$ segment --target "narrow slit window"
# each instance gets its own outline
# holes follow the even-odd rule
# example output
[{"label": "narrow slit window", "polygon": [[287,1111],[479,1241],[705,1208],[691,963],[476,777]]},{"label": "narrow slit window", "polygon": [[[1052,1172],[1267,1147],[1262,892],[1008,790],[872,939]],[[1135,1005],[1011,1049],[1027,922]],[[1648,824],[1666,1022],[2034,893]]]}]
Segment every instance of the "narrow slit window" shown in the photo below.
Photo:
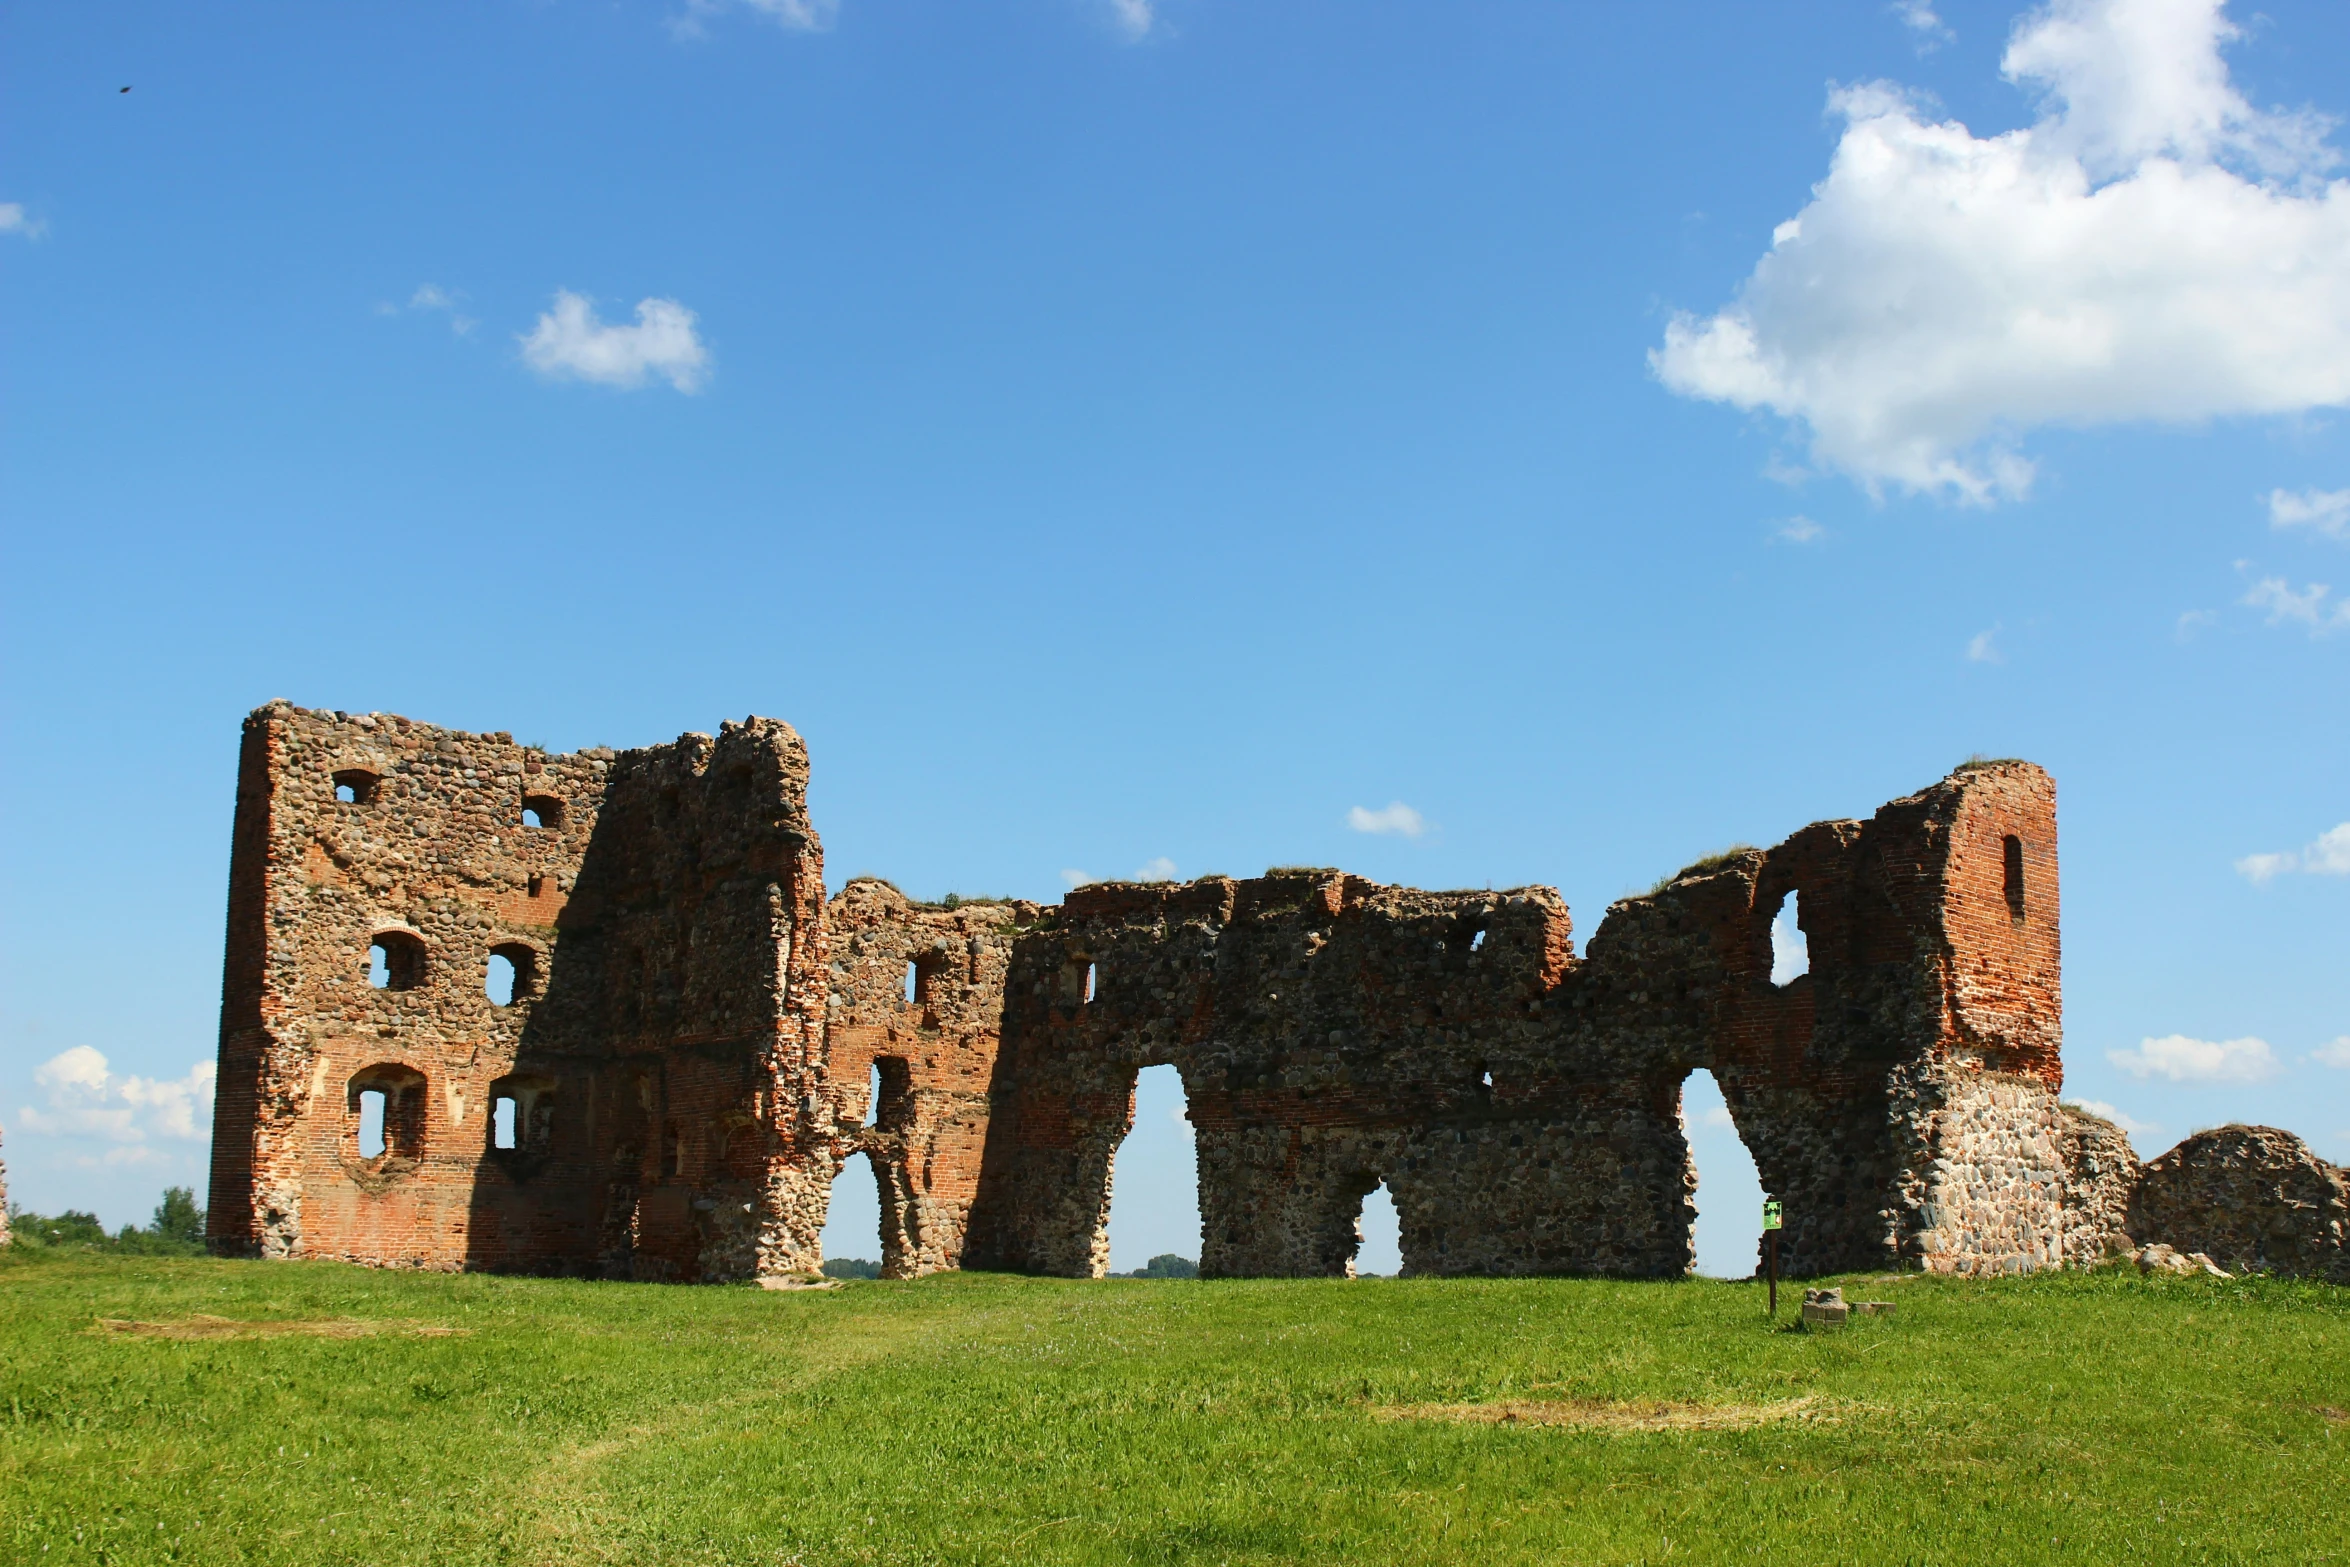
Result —
[{"label": "narrow slit window", "polygon": [[903,988],[903,998],[909,1005],[918,1003],[920,986],[919,964],[913,960],[908,960],[905,968]]},{"label": "narrow slit window", "polygon": [[1487,933],[1483,928],[1479,928],[1472,936],[1469,945],[1469,951],[1474,952],[1481,950],[1485,942]]},{"label": "narrow slit window", "polygon": [[1809,972],[1808,940],[1800,924],[1800,893],[1790,890],[1772,917],[1769,928],[1771,955],[1770,981],[1774,986],[1784,987]]},{"label": "narrow slit window", "polygon": [[511,1151],[518,1147],[517,1121],[518,1117],[518,1101],[511,1095],[499,1095],[492,1102],[492,1144],[494,1148]]},{"label": "narrow slit window", "polygon": [[359,1095],[359,1127],[358,1140],[360,1156],[367,1159],[379,1158],[386,1150],[386,1093],[379,1089],[363,1089]]},{"label": "narrow slit window", "polygon": [[675,1123],[670,1123],[664,1129],[662,1137],[662,1152],[661,1165],[662,1173],[671,1177],[681,1177],[684,1173],[685,1158],[683,1141],[679,1129]]},{"label": "narrow slit window", "polygon": [[1087,963],[1083,986],[1082,1001],[1087,1004],[1093,1003],[1096,995],[1097,975],[1097,964]]},{"label": "narrow slit window", "polygon": [[2021,924],[2025,919],[2026,891],[2023,845],[2019,836],[2007,835],[2003,843],[2003,870],[2004,894],[2012,922]]}]

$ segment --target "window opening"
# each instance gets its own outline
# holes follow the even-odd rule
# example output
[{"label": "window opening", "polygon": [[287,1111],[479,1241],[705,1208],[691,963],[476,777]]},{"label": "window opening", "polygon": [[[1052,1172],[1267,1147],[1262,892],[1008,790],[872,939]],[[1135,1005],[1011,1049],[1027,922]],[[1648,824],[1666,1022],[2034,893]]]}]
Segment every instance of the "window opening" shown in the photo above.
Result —
[{"label": "window opening", "polygon": [[2004,892],[2012,922],[2022,923],[2025,917],[2025,872],[2022,842],[2018,836],[2008,835],[2003,839],[2003,870]]},{"label": "window opening", "polygon": [[1486,938],[1486,931],[1482,928],[1478,928],[1473,934],[1469,944],[1469,950],[1473,952],[1481,950]]},{"label": "window opening", "polygon": [[364,1159],[375,1159],[386,1151],[385,1121],[386,1095],[381,1089],[362,1089],[359,1095],[360,1122],[359,1131],[359,1152]]},{"label": "window opening", "polygon": [[1383,1182],[1373,1187],[1363,1200],[1356,1224],[1358,1242],[1352,1265],[1353,1275],[1360,1277],[1393,1277],[1401,1272],[1400,1221],[1389,1188]]},{"label": "window opening", "polygon": [[511,1095],[503,1094],[494,1098],[492,1104],[492,1147],[510,1152],[518,1147],[517,1131],[518,1101]]},{"label": "window opening", "polygon": [[527,896],[535,899],[541,897],[546,889],[546,877],[542,874],[530,874],[527,879]]},{"label": "window opening", "polygon": [[1770,979],[1773,986],[1784,987],[1809,972],[1808,940],[1800,925],[1799,892],[1790,891],[1781,903],[1770,923],[1772,961]]},{"label": "window opening", "polygon": [[399,1063],[380,1063],[360,1069],[348,1082],[346,1105],[358,1157],[369,1162],[390,1156],[411,1161],[422,1155],[426,1116],[425,1078],[419,1071]]},{"label": "window opening", "polygon": [[1183,1277],[1178,1262],[1196,1268],[1202,1252],[1196,1151],[1186,1092],[1177,1067],[1156,1064],[1137,1073],[1131,1098],[1132,1122],[1112,1157],[1107,1226],[1111,1272],[1126,1277]]},{"label": "window opening", "polygon": [[1495,1083],[1490,1069],[1480,1069],[1479,1088],[1490,1095]]},{"label": "window opening", "polygon": [[488,959],[485,992],[494,1004],[503,1007],[536,995],[538,954],[534,948],[522,943],[502,943],[492,948]]},{"label": "window opening", "polygon": [[883,1089],[883,1081],[880,1061],[876,1059],[872,1064],[868,1077],[868,1101],[862,1125],[873,1127],[878,1125]]},{"label": "window opening", "polygon": [[332,775],[335,788],[335,797],[340,803],[355,804],[368,804],[373,802],[379,781],[378,775],[363,770],[347,769],[337,771]]},{"label": "window opening", "polygon": [[1093,1002],[1096,993],[1097,965],[1088,962],[1086,969],[1083,987],[1082,1002],[1088,1004]]},{"label": "window opening", "polygon": [[563,804],[558,798],[546,795],[525,795],[523,799],[523,822],[528,827],[546,829],[559,828],[562,822]]},{"label": "window opening", "polygon": [[661,1174],[670,1177],[682,1177],[684,1173],[685,1154],[681,1133],[675,1122],[665,1124],[662,1135]]},{"label": "window opening", "polygon": [[423,982],[425,971],[425,946],[421,939],[408,932],[389,931],[379,933],[373,938],[370,968],[370,983],[377,988],[397,991],[417,988]]},{"label": "window opening", "polygon": [[1680,1097],[1682,1129],[1699,1182],[1695,1194],[1694,1271],[1702,1276],[1741,1279],[1752,1277],[1758,1265],[1763,1193],[1755,1163],[1734,1123],[1717,1079],[1708,1069],[1699,1068],[1684,1080]]},{"label": "window opening", "polygon": [[869,1082],[869,1101],[864,1125],[885,1132],[903,1131],[912,1123],[913,1105],[909,1062],[903,1058],[884,1056],[875,1058]]},{"label": "window opening", "polygon": [[[853,1155],[844,1160],[833,1181],[821,1240],[822,1270],[829,1277],[867,1279],[879,1277],[882,1262],[880,1186],[879,1175],[868,1155]],[[859,1169],[860,1157],[867,1162]]]}]

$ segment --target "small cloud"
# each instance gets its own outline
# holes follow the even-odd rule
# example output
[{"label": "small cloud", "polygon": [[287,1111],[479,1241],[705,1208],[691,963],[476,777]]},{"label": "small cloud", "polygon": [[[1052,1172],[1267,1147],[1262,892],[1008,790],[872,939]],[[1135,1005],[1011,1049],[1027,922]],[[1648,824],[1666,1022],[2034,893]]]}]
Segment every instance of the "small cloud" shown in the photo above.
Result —
[{"label": "small cloud", "polygon": [[1769,480],[1792,488],[1801,486],[1816,476],[1813,470],[1799,464],[1790,463],[1777,453],[1773,453],[1766,461],[1762,470],[1762,476]]},{"label": "small cloud", "polygon": [[2282,529],[2306,527],[2324,537],[2350,542],[2350,489],[2327,492],[2311,489],[2294,492],[2277,489],[2266,496],[2273,528]]},{"label": "small cloud", "polygon": [[[410,297],[406,308],[412,311],[436,311],[448,314],[452,330],[459,335],[467,334],[478,324],[477,320],[459,313],[458,302],[462,295],[453,295],[430,282],[419,286]],[[379,314],[397,314],[397,306],[378,306]]]},{"label": "small cloud", "polygon": [[2187,642],[2218,620],[2217,612],[2209,610],[2193,610],[2182,613],[2177,619],[2174,630],[2174,638],[2181,643]]},{"label": "small cloud", "polygon": [[1824,526],[1805,516],[1797,515],[1787,519],[1775,530],[1774,537],[1782,541],[1798,545],[1810,544],[1826,536],[1827,531]]},{"label": "small cloud", "polygon": [[640,386],[650,377],[663,377],[682,393],[697,392],[706,378],[710,354],[696,332],[696,314],[674,299],[646,298],[636,306],[637,322],[632,326],[602,324],[587,296],[559,289],[551,310],[541,315],[533,331],[520,339],[525,360],[548,378],[572,378],[623,389]]},{"label": "small cloud", "polygon": [[2290,623],[2305,626],[2313,637],[2350,627],[2350,600],[2338,601],[2329,607],[2325,602],[2331,591],[2329,584],[2313,583],[2300,590],[2293,589],[2285,578],[2270,577],[2258,580],[2239,603],[2264,612],[2267,625],[2275,626]]},{"label": "small cloud", "polygon": [[2344,1035],[2319,1046],[2311,1055],[2312,1060],[2327,1067],[2350,1070],[2350,1035]]},{"label": "small cloud", "polygon": [[1966,659],[1971,662],[1997,664],[2004,663],[2004,656],[1994,640],[2003,628],[1999,623],[1994,626],[1978,633],[1968,641],[1965,652]]},{"label": "small cloud", "polygon": [[1425,821],[1420,813],[1402,802],[1394,801],[1382,809],[1372,810],[1358,806],[1350,808],[1347,817],[1347,825],[1356,832],[1377,835],[1398,835],[1413,838],[1421,836],[1425,830]]},{"label": "small cloud", "polygon": [[2264,884],[2281,874],[2296,872],[2318,875],[2350,875],[2350,822],[2345,822],[2321,834],[2312,843],[2297,851],[2251,854],[2235,861],[2234,869],[2256,885]]},{"label": "small cloud", "polygon": [[2274,1076],[2281,1069],[2274,1051],[2267,1042],[2255,1036],[2215,1042],[2176,1035],[2145,1039],[2135,1048],[2107,1050],[2108,1060],[2139,1079],[2162,1077],[2175,1082],[2258,1082]]},{"label": "small cloud", "polygon": [[185,1077],[172,1080],[115,1076],[104,1053],[84,1044],[62,1052],[37,1066],[32,1077],[47,1099],[47,1107],[25,1106],[19,1123],[23,1131],[34,1134],[101,1139],[121,1144],[141,1144],[151,1136],[191,1140],[209,1135],[216,1068],[209,1060],[193,1064]]},{"label": "small cloud", "polygon": [[2138,1120],[2108,1102],[2090,1099],[2070,1099],[2065,1102],[2118,1126],[2135,1141],[2140,1138],[2158,1141],[2164,1132],[2163,1124]]},{"label": "small cloud", "polygon": [[1138,41],[1150,34],[1156,23],[1154,0],[1107,0],[1109,13],[1114,27],[1130,41]]},{"label": "small cloud", "polygon": [[1063,869],[1060,874],[1067,888],[1072,891],[1078,888],[1095,883],[1099,879],[1082,870],[1074,869]]},{"label": "small cloud", "polygon": [[23,206],[17,202],[0,203],[0,234],[12,234],[28,239],[39,239],[45,235],[47,228],[46,221],[29,218]]},{"label": "small cloud", "polygon": [[[732,0],[789,31],[810,32],[828,32],[836,23],[839,7],[838,0]],[[698,39],[707,35],[704,20],[729,8],[729,0],[687,0],[685,12],[671,17],[667,24],[672,35],[680,39]]]},{"label": "small cloud", "polygon": [[1708,1129],[1734,1129],[1735,1122],[1727,1106],[1717,1105],[1706,1110],[1699,1119],[1700,1125]]},{"label": "small cloud", "polygon": [[1897,0],[1889,9],[1911,31],[1919,54],[1929,53],[1943,44],[1954,40],[1956,35],[1937,14],[1929,0]]},{"label": "small cloud", "polygon": [[1183,1105],[1169,1106],[1168,1115],[1179,1133],[1187,1142],[1195,1138],[1195,1130],[1187,1115]]},{"label": "small cloud", "polygon": [[1161,856],[1152,859],[1139,868],[1130,879],[1137,882],[1168,882],[1176,879],[1176,865],[1169,857]]}]

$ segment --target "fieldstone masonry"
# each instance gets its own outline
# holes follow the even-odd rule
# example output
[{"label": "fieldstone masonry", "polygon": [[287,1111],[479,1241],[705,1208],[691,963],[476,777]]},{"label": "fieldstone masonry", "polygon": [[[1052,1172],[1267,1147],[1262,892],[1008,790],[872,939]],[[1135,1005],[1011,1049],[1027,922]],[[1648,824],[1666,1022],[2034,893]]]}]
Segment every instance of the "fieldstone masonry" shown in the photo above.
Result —
[{"label": "fieldstone masonry", "polygon": [[[1776,847],[1718,857],[1612,907],[1580,957],[1566,906],[1550,888],[1439,893],[1378,885],[1333,869],[1078,889],[1062,903],[920,903],[862,877],[826,902],[803,743],[786,724],[756,718],[639,751],[559,754],[383,715],[302,710],[278,701],[246,721],[234,832],[210,1219],[212,1245],[225,1253],[683,1281],[813,1272],[834,1176],[862,1154],[881,1192],[883,1271],[894,1278],[965,1266],[1100,1277],[1115,1162],[1141,1068],[1171,1062],[1182,1075],[1197,1136],[1205,1275],[1350,1274],[1363,1198],[1383,1182],[1397,1201],[1407,1273],[1677,1276],[1691,1266],[1694,1175],[1679,1108],[1687,1074],[1708,1067],[1787,1222],[1780,1255],[1790,1274],[1905,1266],[1968,1274],[2091,1262],[2128,1242],[2137,1169],[2119,1132],[2063,1106],[2054,785],[2026,762],[1976,763],[1862,821],[1815,823]],[[1811,971],[1773,983],[1770,923],[1794,898]]]}]

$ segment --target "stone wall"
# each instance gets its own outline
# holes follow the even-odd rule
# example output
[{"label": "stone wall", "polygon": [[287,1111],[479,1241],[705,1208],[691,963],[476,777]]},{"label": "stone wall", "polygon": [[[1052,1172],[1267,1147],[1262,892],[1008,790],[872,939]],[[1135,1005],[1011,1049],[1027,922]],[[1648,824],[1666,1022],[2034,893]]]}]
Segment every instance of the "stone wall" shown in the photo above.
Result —
[{"label": "stone wall", "polygon": [[[1363,1198],[1383,1183],[1395,1197],[1408,1273],[1678,1275],[1691,1266],[1694,1176],[1679,1106],[1687,1074],[1709,1068],[1786,1219],[1781,1264],[1792,1274],[1894,1266],[2009,1272],[2100,1255],[2116,1230],[2128,1150],[2059,1107],[2061,1010],[2053,785],[2028,763],[1976,763],[1864,820],[1815,823],[1773,848],[1721,855],[1612,906],[1580,958],[1567,908],[1550,888],[1426,893],[1326,870],[1081,888],[1062,903],[920,904],[862,877],[826,902],[803,745],[785,724],[755,719],[645,750],[551,755],[490,735],[273,703],[247,721],[234,830],[211,1214],[214,1245],[246,1254],[683,1280],[813,1271],[834,1179],[862,1154],[881,1193],[883,1266],[895,1278],[966,1266],[1097,1277],[1107,1268],[1106,1218],[1139,1070],[1167,1062],[1183,1077],[1199,1158],[1204,1273],[1325,1276],[1352,1271]],[[1810,972],[1774,984],[1770,927],[1793,897]],[[507,1005],[483,993],[492,955],[511,957],[524,977]],[[385,1146],[361,1146],[361,1117],[381,1104]],[[369,946],[381,945],[389,984],[369,983]]]},{"label": "stone wall", "polygon": [[2298,1136],[2270,1127],[2231,1125],[2195,1134],[2146,1165],[2129,1204],[2129,1231],[2139,1242],[2168,1244],[2182,1253],[2202,1252],[2230,1269],[2264,1271],[2350,1283],[2350,1172],[2317,1158]]},{"label": "stone wall", "polygon": [[[806,753],[788,727],[761,719],[644,751],[551,756],[500,735],[446,731],[388,715],[307,711],[274,702],[246,722],[234,834],[209,1232],[217,1250],[274,1257],[333,1257],[382,1265],[578,1272],[640,1277],[738,1277],[759,1267],[766,1189],[796,1165],[793,1114],[818,1066],[823,969],[821,856],[805,814]],[[486,993],[492,956],[511,961],[517,979],[507,1005]],[[382,1144],[361,1143],[379,1106]],[[502,1107],[513,1146],[498,1147]]]}]

